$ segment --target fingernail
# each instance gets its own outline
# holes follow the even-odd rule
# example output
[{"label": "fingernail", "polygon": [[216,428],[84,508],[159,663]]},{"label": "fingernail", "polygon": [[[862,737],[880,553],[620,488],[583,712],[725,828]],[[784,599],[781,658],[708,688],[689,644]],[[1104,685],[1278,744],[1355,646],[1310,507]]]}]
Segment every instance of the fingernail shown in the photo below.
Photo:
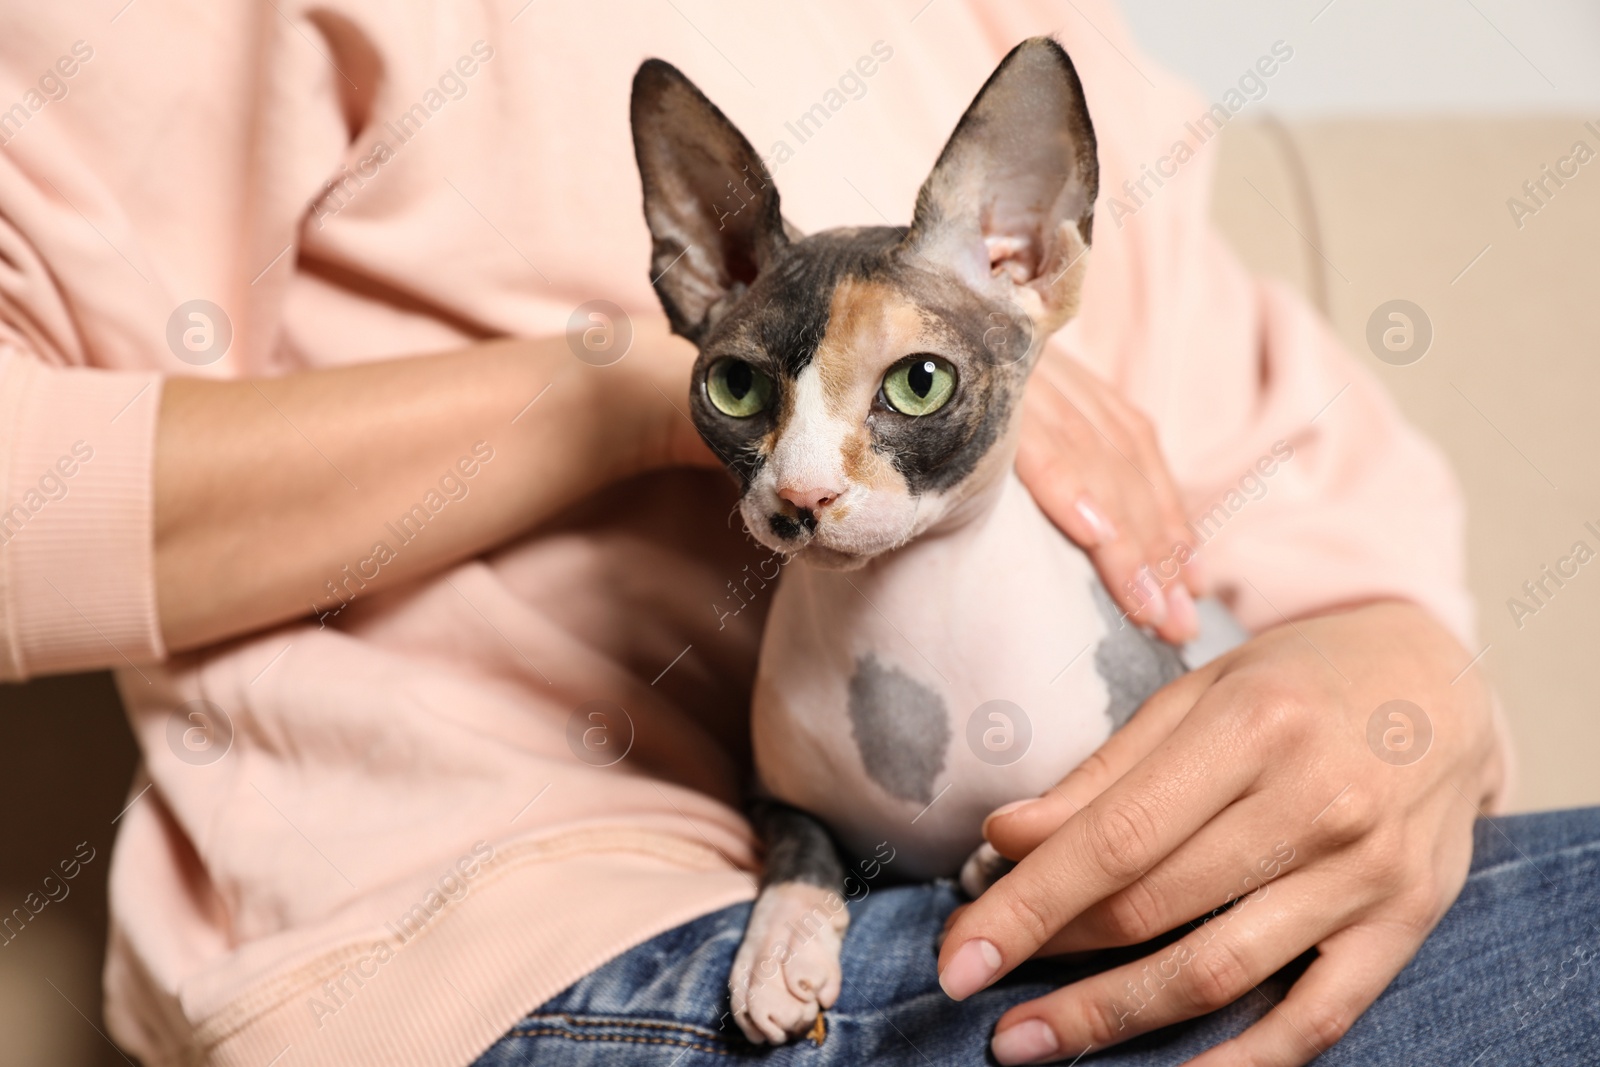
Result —
[{"label": "fingernail", "polygon": [[1006,1065],[1034,1063],[1053,1055],[1059,1050],[1059,1042],[1050,1027],[1043,1020],[1033,1019],[1022,1022],[995,1034],[991,1042],[992,1053],[1000,1064]]},{"label": "fingernail", "polygon": [[961,1001],[988,985],[1000,968],[1001,958],[999,951],[990,941],[979,938],[968,941],[961,946],[949,963],[939,974],[939,980],[942,988],[951,999]]},{"label": "fingernail", "polygon": [[1036,798],[1010,802],[994,810],[984,819],[981,830],[982,836],[987,837],[989,825],[994,820],[1036,802]]},{"label": "fingernail", "polygon": [[1166,620],[1168,613],[1167,603],[1159,583],[1147,565],[1140,569],[1133,582],[1135,598],[1142,601],[1134,613],[1144,625],[1159,626]]},{"label": "fingernail", "polygon": [[1095,546],[1114,540],[1117,536],[1117,531],[1114,525],[1098,508],[1086,493],[1078,497],[1073,506],[1079,515],[1093,532]]},{"label": "fingernail", "polygon": [[1183,585],[1175,583],[1168,596],[1169,616],[1173,629],[1180,638],[1191,641],[1198,634],[1198,617],[1194,603],[1187,590]]}]

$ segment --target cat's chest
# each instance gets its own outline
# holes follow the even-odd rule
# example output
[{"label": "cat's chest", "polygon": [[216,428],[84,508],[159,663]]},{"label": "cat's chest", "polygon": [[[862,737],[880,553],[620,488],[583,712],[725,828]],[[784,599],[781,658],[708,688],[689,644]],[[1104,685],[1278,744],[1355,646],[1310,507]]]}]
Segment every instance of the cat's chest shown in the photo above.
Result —
[{"label": "cat's chest", "polygon": [[1149,690],[1171,677],[1176,657],[1119,617],[1085,557],[1050,526],[1029,500],[973,535],[916,542],[882,563],[854,573],[790,567],[776,596],[764,640],[752,725],[758,771],[770,792],[823,818],[850,853],[872,855],[881,841],[895,849],[898,876],[923,877],[952,874],[977,842],[983,816],[1003,802],[1039,795],[1094,750]]}]

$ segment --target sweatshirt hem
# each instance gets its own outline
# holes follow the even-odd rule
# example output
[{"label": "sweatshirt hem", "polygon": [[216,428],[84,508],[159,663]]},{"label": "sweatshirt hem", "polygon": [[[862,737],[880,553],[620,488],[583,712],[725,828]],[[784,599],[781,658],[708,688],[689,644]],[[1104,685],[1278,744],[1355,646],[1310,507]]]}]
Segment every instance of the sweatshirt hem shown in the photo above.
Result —
[{"label": "sweatshirt hem", "polygon": [[[437,1067],[470,1064],[530,1011],[606,961],[677,925],[755,896],[750,873],[729,865],[711,844],[621,827],[587,829],[501,847],[470,892],[408,938],[388,923],[271,973],[168,1042],[143,1032],[145,1048],[131,1048],[148,1067],[201,1064],[218,1067],[315,1067],[372,1064]],[[133,1027],[115,1026],[128,1035],[122,1043],[133,1046]]]}]

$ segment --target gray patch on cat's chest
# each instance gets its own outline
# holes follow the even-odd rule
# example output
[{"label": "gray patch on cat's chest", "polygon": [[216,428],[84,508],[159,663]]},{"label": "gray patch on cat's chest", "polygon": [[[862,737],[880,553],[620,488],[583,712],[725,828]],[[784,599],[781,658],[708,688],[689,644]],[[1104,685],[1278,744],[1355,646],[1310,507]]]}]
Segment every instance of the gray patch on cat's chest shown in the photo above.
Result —
[{"label": "gray patch on cat's chest", "polygon": [[849,684],[849,711],[854,739],[868,775],[893,797],[925,803],[932,802],[935,777],[943,770],[952,732],[945,703],[936,692],[905,673],[869,654],[857,658],[856,670]]},{"label": "gray patch on cat's chest", "polygon": [[1186,669],[1175,647],[1150,635],[1126,619],[1100,581],[1093,579],[1090,583],[1096,605],[1107,626],[1107,632],[1095,650],[1095,667],[1107,686],[1109,699],[1107,709],[1113,730],[1120,729],[1149,696],[1166,684],[1185,673]]}]

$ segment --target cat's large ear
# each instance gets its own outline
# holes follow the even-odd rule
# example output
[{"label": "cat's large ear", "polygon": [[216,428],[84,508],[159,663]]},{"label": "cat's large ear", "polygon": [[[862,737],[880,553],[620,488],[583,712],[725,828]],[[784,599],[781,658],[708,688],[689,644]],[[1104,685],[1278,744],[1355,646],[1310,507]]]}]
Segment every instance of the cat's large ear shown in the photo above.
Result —
[{"label": "cat's large ear", "polygon": [[631,115],[634,146],[642,182],[645,217],[652,236],[651,277],[674,331],[697,344],[727,305],[737,298],[787,242],[777,191],[761,159],[744,136],[679,70],[658,58],[643,62],[633,81]]},{"label": "cat's large ear", "polygon": [[1077,74],[1066,52],[1052,38],[1038,37],[1020,43],[1000,63],[959,122],[919,194],[907,246],[916,255],[953,270],[976,289],[1020,305],[1044,333],[1053,330],[1075,314],[1092,233],[1092,214],[1098,186],[1097,144]]}]

